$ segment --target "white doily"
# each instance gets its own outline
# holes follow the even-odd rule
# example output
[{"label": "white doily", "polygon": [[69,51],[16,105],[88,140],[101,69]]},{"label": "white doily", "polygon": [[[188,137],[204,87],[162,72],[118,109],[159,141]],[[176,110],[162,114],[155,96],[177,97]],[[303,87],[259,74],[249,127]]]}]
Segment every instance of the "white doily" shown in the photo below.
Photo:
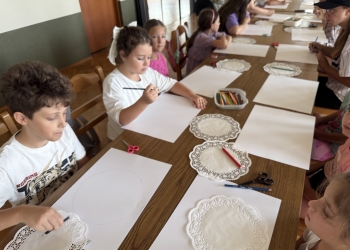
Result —
[{"label": "white doily", "polygon": [[226,71],[230,71],[243,72],[249,70],[251,67],[250,63],[247,62],[243,60],[233,59],[224,59],[226,60],[222,60],[216,63],[216,67],[220,70]]},{"label": "white doily", "polygon": [[302,72],[300,68],[294,65],[290,64],[275,62],[267,64],[263,67],[266,72],[272,75],[281,76],[288,76],[290,77],[299,75]]},{"label": "white doily", "polygon": [[275,26],[279,24],[271,21],[265,20],[259,20],[255,22],[256,25],[265,26]]},{"label": "white doily", "polygon": [[248,44],[255,44],[256,42],[257,41],[251,38],[241,37],[236,37],[232,39],[232,43]]},{"label": "white doily", "polygon": [[[190,162],[191,167],[197,171],[200,175],[205,177],[216,181],[229,180],[234,180],[248,173],[251,165],[251,161],[248,155],[248,153],[241,149],[233,143],[219,142],[221,141],[210,142],[208,141],[194,147],[193,151],[189,154]],[[235,159],[241,165],[240,169],[221,148],[225,148]]]},{"label": "white doily", "polygon": [[64,211],[60,210],[58,211],[62,216],[63,218],[70,217],[64,224],[62,227],[57,230],[53,231],[46,235],[42,232],[37,231],[27,226],[22,227],[15,235],[13,240],[8,243],[4,249],[5,250],[23,250],[27,249],[46,250],[48,249],[53,250],[82,250],[87,242],[86,232],[87,234],[87,227],[85,223],[81,221],[78,215],[74,213],[68,213]]},{"label": "white doily", "polygon": [[212,250],[216,249],[225,250],[261,250],[268,249],[269,239],[267,232],[267,222],[260,214],[257,208],[247,204],[241,199],[237,197],[229,197],[221,195],[216,195],[209,199],[205,199],[198,202],[197,206],[190,211],[188,217],[189,221],[186,228],[187,233],[191,239],[193,247],[201,250],[208,249]]},{"label": "white doily", "polygon": [[241,131],[239,123],[229,116],[225,116],[220,114],[203,114],[205,115],[198,116],[193,119],[190,124],[190,132],[194,134],[195,137],[209,141],[226,141],[230,139],[235,139]]}]

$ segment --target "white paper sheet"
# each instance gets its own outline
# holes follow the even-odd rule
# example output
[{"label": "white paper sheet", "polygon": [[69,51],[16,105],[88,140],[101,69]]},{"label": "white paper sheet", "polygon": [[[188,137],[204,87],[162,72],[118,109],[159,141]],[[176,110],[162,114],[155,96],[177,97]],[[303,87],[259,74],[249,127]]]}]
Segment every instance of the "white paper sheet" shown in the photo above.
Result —
[{"label": "white paper sheet", "polygon": [[180,82],[186,86],[197,94],[213,98],[215,90],[222,88],[224,88],[230,84],[238,78],[242,73],[235,72],[231,71],[223,71],[207,66],[203,66],[182,80]]},{"label": "white paper sheet", "polygon": [[99,160],[53,205],[54,208],[63,210],[76,212],[87,225],[88,229],[87,238],[92,241],[85,249],[117,249],[122,242],[133,225],[169,170],[171,165],[150,159],[134,154],[130,154],[125,151],[111,149]]},{"label": "white paper sheet", "polygon": [[281,202],[281,200],[255,191],[223,187],[225,183],[230,184],[233,183],[225,181],[221,182],[215,182],[201,176],[197,176],[166,224],[156,239],[150,249],[155,250],[163,249],[172,250],[188,250],[193,249],[190,239],[186,232],[186,226],[188,222],[188,214],[191,209],[195,207],[200,200],[211,197],[215,195],[235,196],[241,198],[248,204],[255,206],[259,211],[263,218],[267,221],[268,227],[268,237],[271,239]]},{"label": "white paper sheet", "polygon": [[269,9],[287,9],[289,5],[289,3],[287,3],[283,5],[265,5],[264,8]]},{"label": "white paper sheet", "polygon": [[306,21],[318,23],[322,23],[322,19],[321,17],[317,17],[315,14],[311,13],[297,13],[296,12],[295,17],[302,18],[304,22],[305,21]]},{"label": "white paper sheet", "polygon": [[311,81],[288,77],[269,75],[265,82],[255,97],[253,101],[256,102],[272,106],[284,108],[301,112],[311,114],[314,104],[314,102],[319,82],[315,81]]},{"label": "white paper sheet", "polygon": [[316,29],[292,29],[292,40],[295,41],[300,41],[315,42],[316,37],[317,38],[317,42],[321,43],[326,42],[328,41],[323,30],[319,29],[315,30]]},{"label": "white paper sheet", "polygon": [[301,4],[299,7],[300,10],[313,10],[314,8],[314,6],[309,4]]},{"label": "white paper sheet", "polygon": [[270,16],[259,14],[255,16],[256,18],[269,19],[271,21],[278,22],[282,22],[286,19],[292,17],[294,17],[294,14],[282,14],[274,13],[274,14]]},{"label": "white paper sheet", "polygon": [[269,26],[265,25],[266,26],[251,24],[249,24],[247,28],[240,34],[243,35],[255,35],[260,36],[267,35],[271,35],[273,26]]},{"label": "white paper sheet", "polygon": [[156,101],[147,107],[134,121],[127,125],[122,127],[122,128],[157,138],[163,140],[174,143],[176,140],[188,126],[190,122],[201,110],[194,107],[192,103],[187,98],[165,93],[160,95]]},{"label": "white paper sheet", "polygon": [[315,121],[315,116],[301,114],[289,111],[282,110],[255,105],[248,118],[241,132],[236,141],[237,145],[245,149],[248,153],[307,170],[309,169]]},{"label": "white paper sheet", "polygon": [[310,52],[309,49],[307,45],[303,46],[295,45],[284,44],[280,44],[277,49],[277,51],[275,59],[277,61],[281,61],[296,62],[314,64],[318,64],[318,61],[316,57],[315,53]]},{"label": "white paper sheet", "polygon": [[[217,49],[213,52],[219,53],[234,54],[239,55],[254,56],[261,57],[265,57],[267,53],[270,46],[266,45],[246,44],[232,43],[227,46],[227,48],[222,50]],[[264,27],[262,26],[257,26],[260,27]]]}]

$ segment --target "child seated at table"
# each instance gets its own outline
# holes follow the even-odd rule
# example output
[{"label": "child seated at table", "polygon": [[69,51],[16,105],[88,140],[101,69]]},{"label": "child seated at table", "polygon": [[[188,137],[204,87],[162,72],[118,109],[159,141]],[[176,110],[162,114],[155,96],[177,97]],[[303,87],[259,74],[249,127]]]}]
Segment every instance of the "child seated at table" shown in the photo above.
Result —
[{"label": "child seated at table", "polygon": [[[7,200],[14,206],[22,204],[29,204],[36,205],[42,202],[81,167],[87,162],[84,148],[79,141],[70,126],[66,124],[66,110],[74,95],[69,79],[60,74],[56,68],[39,62],[24,62],[11,67],[3,74],[1,91],[6,104],[12,112],[15,120],[22,126],[21,130],[10,138],[0,149],[0,208]],[[15,216],[15,210],[11,210],[8,214]]]},{"label": "child seated at table", "polygon": [[49,207],[30,205],[22,205],[11,208],[0,210],[0,231],[2,230],[20,223],[23,223],[32,228],[38,231],[45,231],[56,230],[63,225],[63,220],[60,214],[54,209]]},{"label": "child seated at table", "polygon": [[130,27],[126,26],[117,32],[113,32],[113,40],[108,57],[111,63],[115,65],[118,63],[118,67],[109,74],[105,79],[103,83],[103,99],[108,115],[108,126],[107,135],[109,139],[114,140],[119,134],[120,126],[128,124],[138,117],[149,105],[156,101],[159,93],[168,91],[186,97],[192,102],[194,106],[200,109],[204,109],[207,103],[205,99],[197,95],[192,91],[180,83],[173,79],[166,77],[149,67],[150,61],[152,54],[152,42],[147,33],[144,29],[137,27]]},{"label": "child seated at table", "polygon": [[300,217],[304,218],[307,207],[306,205],[308,201],[316,199],[317,194],[316,191],[319,185],[326,179],[331,179],[335,174],[342,173],[350,171],[350,149],[349,151],[350,143],[350,108],[348,105],[348,108],[344,115],[342,119],[342,132],[347,138],[344,144],[339,147],[336,155],[333,159],[329,161],[322,167],[315,165],[311,167],[309,171],[310,175],[305,177],[302,207],[300,213]]},{"label": "child seated at table", "polygon": [[[319,77],[319,85],[316,96],[315,105],[316,106],[334,109],[339,109],[344,97],[349,90],[350,84],[350,24],[349,26],[350,18],[350,0],[345,0],[341,2],[336,2],[333,0],[328,0],[314,4],[314,5],[322,9],[326,9],[326,15],[329,25],[334,26],[340,25],[341,31],[333,47],[324,46],[319,43],[310,43],[309,46],[310,51],[315,52],[318,60],[320,70],[328,75],[328,77]],[[326,57],[332,58],[330,64]]]},{"label": "child seated at table", "polygon": [[314,135],[314,141],[311,160],[322,161],[319,163],[317,163],[320,167],[324,165],[325,161],[333,157],[336,153],[340,145],[344,144],[347,138],[342,132],[342,119],[350,103],[350,91],[345,96],[343,101],[339,110],[329,115],[321,117],[322,116],[316,116],[316,119]]},{"label": "child seated at table", "polygon": [[165,76],[169,76],[169,73],[166,59],[163,57],[162,52],[165,46],[166,42],[166,27],[160,20],[152,19],[151,20],[147,21],[144,27],[147,32],[149,37],[152,41],[152,55],[150,63],[150,67]]},{"label": "child seated at table", "polygon": [[[329,25],[331,24],[327,21],[324,10],[320,9],[320,8],[315,6],[313,12],[317,17],[321,17],[322,19],[323,30],[327,39],[327,43],[324,45],[333,47],[336,40],[339,34],[340,30],[341,27],[339,25],[335,26]],[[318,2],[322,2],[326,0],[321,0]]]},{"label": "child seated at table", "polygon": [[237,0],[235,1],[228,1],[220,8],[218,12],[220,16],[221,20],[221,24],[220,25],[219,30],[227,33],[231,35],[239,35],[247,28],[250,21],[250,16],[248,10],[248,6],[252,0]]},{"label": "child seated at table", "polygon": [[295,246],[295,250],[329,249],[335,250],[350,249],[350,209],[349,211],[350,203],[350,172],[337,175],[330,180],[328,187],[324,188],[328,183],[324,183],[320,189],[325,190],[323,196],[317,200],[313,200],[309,202],[309,207],[307,211],[307,215],[305,217],[305,223],[307,227],[304,232],[303,236],[299,238]]},{"label": "child seated at table", "polygon": [[215,48],[224,49],[232,41],[232,37],[227,35],[223,32],[217,32],[220,24],[220,18],[218,14],[215,10],[211,9],[205,9],[201,11],[198,17],[198,28],[193,34],[188,41],[187,46],[188,56],[188,60],[186,68],[186,75],[190,74],[199,64],[205,60]]}]

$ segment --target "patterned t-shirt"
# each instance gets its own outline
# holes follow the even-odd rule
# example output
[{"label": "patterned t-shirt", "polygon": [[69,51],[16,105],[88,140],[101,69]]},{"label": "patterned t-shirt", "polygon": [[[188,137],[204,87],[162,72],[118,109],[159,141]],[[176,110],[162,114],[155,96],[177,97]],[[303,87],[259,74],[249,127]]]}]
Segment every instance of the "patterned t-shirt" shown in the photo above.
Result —
[{"label": "patterned t-shirt", "polygon": [[14,134],[0,149],[0,208],[8,199],[13,206],[23,204],[32,204],[37,205],[44,201],[46,197],[53,193],[58,187],[77,171],[77,160],[82,159],[85,155],[85,150],[77,138],[74,132],[68,124],[63,131],[62,137],[57,141],[53,142],[49,141],[46,145],[40,148],[30,148],[26,147],[17,141]]},{"label": "patterned t-shirt", "polygon": [[[339,76],[344,77],[350,77],[350,34],[344,46],[340,55],[340,57],[333,59],[331,66],[337,70],[338,70],[339,74]],[[326,85],[329,89],[331,89],[334,93],[339,99],[341,101],[343,101],[346,94],[349,90],[349,88],[331,77],[328,77],[328,81]]]}]

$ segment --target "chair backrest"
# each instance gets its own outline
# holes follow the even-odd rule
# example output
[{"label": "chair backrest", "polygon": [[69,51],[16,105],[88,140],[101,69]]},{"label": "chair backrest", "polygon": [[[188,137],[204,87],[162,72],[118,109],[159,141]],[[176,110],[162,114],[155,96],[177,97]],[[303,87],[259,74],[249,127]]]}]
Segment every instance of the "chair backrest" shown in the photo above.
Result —
[{"label": "chair backrest", "polygon": [[0,114],[0,146],[1,146],[10,139],[12,135],[16,133],[18,130],[18,129],[9,113],[6,111],[5,111]]},{"label": "chair backrest", "polygon": [[0,114],[0,120],[6,125],[8,129],[11,134],[11,135],[15,134],[18,130],[17,126],[16,126],[14,121],[10,114],[6,111],[5,111],[1,113]]},{"label": "chair backrest", "polygon": [[[94,85],[99,85],[100,93],[92,98],[93,99],[88,100],[82,104],[78,107],[71,111],[71,119],[76,119],[76,118],[97,105],[102,103],[103,107],[102,94],[102,85],[104,78],[103,69],[99,66],[95,66],[95,73],[85,74],[80,74],[73,76],[70,80],[73,85],[74,92],[77,94],[82,91]],[[82,135],[91,129],[107,117],[105,109],[104,112],[100,113],[87,121],[84,125],[79,128],[74,131],[78,137]]]},{"label": "chair backrest", "polygon": [[186,22],[185,21],[184,25],[179,25],[176,30],[172,31],[171,34],[171,46],[173,51],[177,51],[178,54],[175,57],[177,80],[179,81],[183,78],[181,70],[184,64],[186,63],[187,59],[187,50],[186,45],[187,47],[187,41],[189,40],[188,23]]}]

